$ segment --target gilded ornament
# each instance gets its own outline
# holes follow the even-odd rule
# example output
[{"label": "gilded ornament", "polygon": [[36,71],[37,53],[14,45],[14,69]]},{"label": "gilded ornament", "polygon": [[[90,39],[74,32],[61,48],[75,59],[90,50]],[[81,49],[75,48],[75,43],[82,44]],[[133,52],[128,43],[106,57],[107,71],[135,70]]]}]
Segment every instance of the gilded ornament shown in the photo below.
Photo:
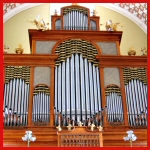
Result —
[{"label": "gilded ornament", "polygon": [[[119,27],[123,27],[124,26],[120,24],[122,23],[113,23],[112,20],[108,20],[105,25],[106,31],[117,31],[118,26]],[[101,24],[99,25],[103,25],[105,24]]]},{"label": "gilded ornament", "polygon": [[15,50],[16,54],[22,54],[24,50],[25,49],[23,49],[21,44],[18,44],[18,46]]},{"label": "gilded ornament", "polygon": [[135,56],[136,55],[136,51],[132,46],[130,47],[129,48],[128,55],[131,56]]},{"label": "gilded ornament", "polygon": [[147,51],[145,47],[143,48],[141,48],[142,54],[142,55],[146,56],[144,55],[147,55]]},{"label": "gilded ornament", "polygon": [[7,53],[9,49],[9,46],[8,46],[4,44],[4,53]]},{"label": "gilded ornament", "polygon": [[35,25],[36,25],[37,29],[37,30],[41,30],[44,31],[49,30],[49,26],[48,28],[49,23],[45,23],[45,21],[43,19],[39,20],[40,16],[39,14],[33,21],[26,20],[29,22]]}]

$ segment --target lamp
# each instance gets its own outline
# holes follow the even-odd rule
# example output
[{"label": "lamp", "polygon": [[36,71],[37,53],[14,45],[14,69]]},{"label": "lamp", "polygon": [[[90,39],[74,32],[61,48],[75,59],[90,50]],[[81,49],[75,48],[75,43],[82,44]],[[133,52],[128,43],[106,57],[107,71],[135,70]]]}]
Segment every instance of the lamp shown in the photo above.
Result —
[{"label": "lamp", "polygon": [[33,141],[33,143],[36,139],[36,137],[32,135],[32,131],[28,131],[24,132],[26,133],[24,137],[22,137],[23,142],[24,141],[27,141],[28,143],[28,148],[30,144],[30,141]]},{"label": "lamp", "polygon": [[128,135],[122,139],[126,140],[125,141],[129,140],[130,141],[130,145],[132,148],[132,141],[134,141],[138,138],[133,134],[133,131],[127,131],[127,133]]}]

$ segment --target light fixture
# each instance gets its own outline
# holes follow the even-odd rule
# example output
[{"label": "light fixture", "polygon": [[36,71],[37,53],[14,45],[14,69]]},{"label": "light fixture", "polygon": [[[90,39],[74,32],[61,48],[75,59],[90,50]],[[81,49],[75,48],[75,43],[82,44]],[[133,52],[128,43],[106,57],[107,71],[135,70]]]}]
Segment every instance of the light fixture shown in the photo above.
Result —
[{"label": "light fixture", "polygon": [[130,141],[130,145],[132,148],[132,141],[134,141],[138,138],[133,134],[133,131],[129,130],[131,131],[127,131],[127,133],[128,135],[122,139],[126,140],[124,141],[128,141],[129,140]]},{"label": "light fixture", "polygon": [[36,137],[32,135],[32,131],[27,131],[24,133],[26,133],[24,137],[22,137],[23,142],[24,141],[27,141],[28,145],[28,148],[30,146],[30,142],[33,141],[33,143],[36,139]]}]

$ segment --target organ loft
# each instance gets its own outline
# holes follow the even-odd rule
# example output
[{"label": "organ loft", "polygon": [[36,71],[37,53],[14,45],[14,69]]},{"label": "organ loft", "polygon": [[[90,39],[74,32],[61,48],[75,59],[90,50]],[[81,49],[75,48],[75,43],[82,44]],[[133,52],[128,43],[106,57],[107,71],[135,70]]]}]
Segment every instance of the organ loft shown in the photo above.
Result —
[{"label": "organ loft", "polygon": [[35,142],[30,142],[30,147],[115,147],[130,147],[130,142],[123,139],[127,131],[133,131],[137,138],[132,144],[133,147],[147,147],[147,56],[122,56],[120,53],[120,46],[122,35],[122,31],[100,31],[100,18],[94,15],[90,17],[90,9],[75,4],[75,5],[62,7],[60,15],[55,14],[51,16],[51,29],[42,30],[30,29],[28,31],[31,53],[29,54],[22,54],[19,52],[16,54],[4,54],[4,102],[3,119],[4,134],[3,143],[4,147],[26,147],[27,143],[21,139],[27,131],[32,131],[36,138]]}]

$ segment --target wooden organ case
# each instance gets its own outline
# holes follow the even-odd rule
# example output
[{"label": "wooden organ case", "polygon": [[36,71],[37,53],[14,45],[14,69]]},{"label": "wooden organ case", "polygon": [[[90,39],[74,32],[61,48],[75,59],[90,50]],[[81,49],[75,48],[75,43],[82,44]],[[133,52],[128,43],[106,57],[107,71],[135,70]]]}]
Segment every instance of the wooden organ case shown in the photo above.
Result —
[{"label": "wooden organ case", "polygon": [[126,147],[130,146],[129,142],[122,140],[128,130],[133,130],[138,139],[133,144],[133,146],[147,146],[147,56],[122,56],[120,53],[120,47],[122,31],[100,31],[99,24],[99,17],[95,16],[90,16],[90,12],[88,8],[76,5],[73,5],[61,8],[61,15],[52,15],[52,29],[44,31],[33,29],[28,29],[30,42],[31,54],[4,54],[4,109],[3,113],[4,117],[4,138],[3,142],[5,147],[15,147],[27,146],[26,142],[21,140],[27,130],[31,130],[36,137],[36,141],[30,144],[31,147],[53,147],[57,146],[64,147],[109,147],[118,146]]}]

